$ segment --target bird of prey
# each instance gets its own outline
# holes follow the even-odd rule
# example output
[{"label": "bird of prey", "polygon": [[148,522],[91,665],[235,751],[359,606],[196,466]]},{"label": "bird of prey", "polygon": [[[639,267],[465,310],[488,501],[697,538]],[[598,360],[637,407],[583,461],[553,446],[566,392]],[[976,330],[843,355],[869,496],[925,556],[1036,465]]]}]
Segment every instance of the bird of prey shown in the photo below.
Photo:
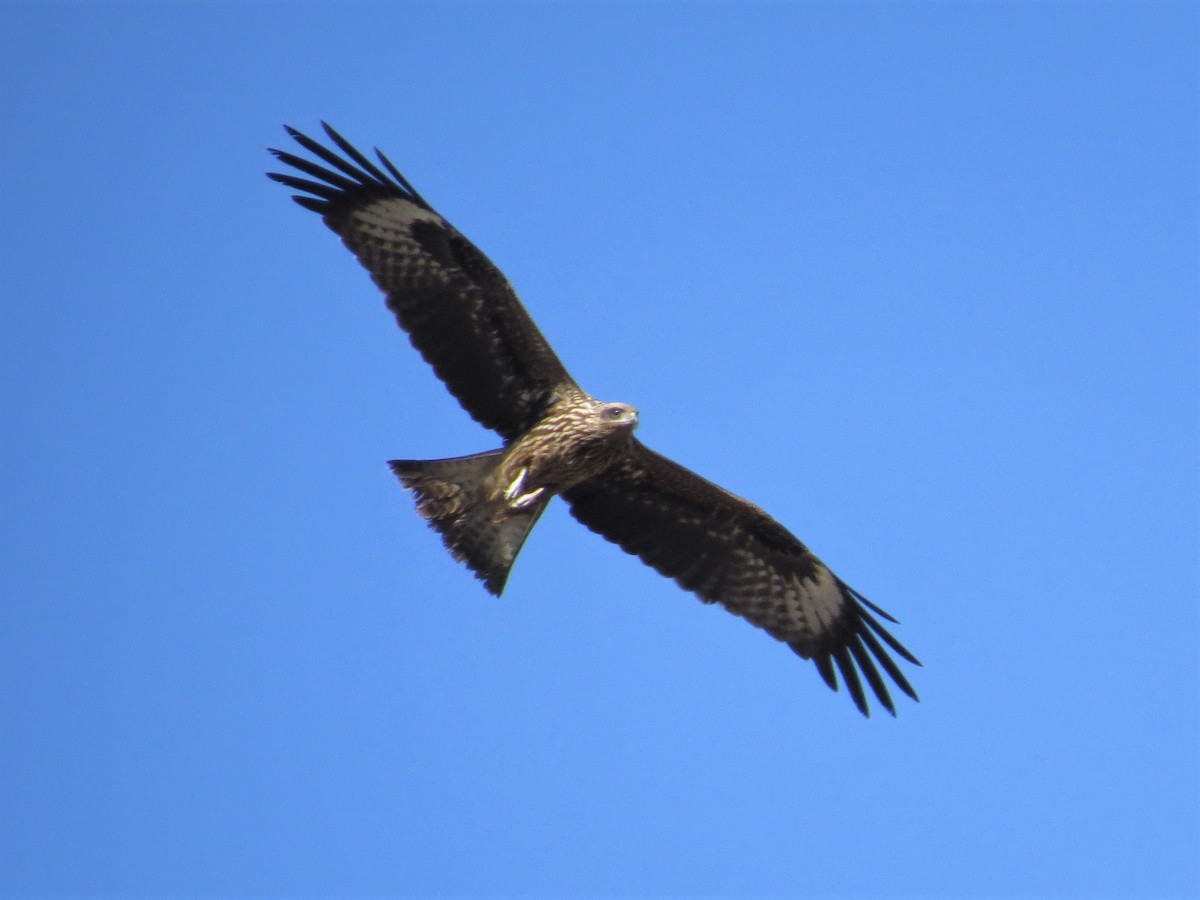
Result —
[{"label": "bird of prey", "polygon": [[896,711],[881,670],[911,699],[918,697],[887,648],[914,665],[921,665],[880,623],[897,621],[840,580],[808,548],[764,511],[646,447],[634,435],[639,413],[631,405],[595,400],[573,380],[497,267],[428,203],[377,148],[374,162],[324,124],[332,148],[289,127],[288,134],[317,161],[272,148],[273,156],[300,174],[269,173],[270,178],[299,192],[293,200],[321,216],[370,274],[402,329],[464,409],[503,440],[501,448],[470,456],[436,460],[392,460],[389,465],[454,557],[470,568],[492,594],[501,594],[518,551],[552,497],[562,495],[576,519],[709,603],[719,603],[812,661],[830,689],[839,690],[838,673],[861,714],[870,715],[863,680],[893,717]]}]

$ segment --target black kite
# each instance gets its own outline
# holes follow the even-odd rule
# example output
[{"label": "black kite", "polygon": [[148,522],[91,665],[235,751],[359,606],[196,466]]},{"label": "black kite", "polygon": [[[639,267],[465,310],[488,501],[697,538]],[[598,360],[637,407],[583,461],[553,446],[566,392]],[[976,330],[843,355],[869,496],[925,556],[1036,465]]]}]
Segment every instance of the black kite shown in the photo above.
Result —
[{"label": "black kite", "polygon": [[886,648],[913,664],[921,665],[878,621],[893,618],[841,581],[794,536],[762,510],[647,448],[633,436],[639,414],[629,405],[596,401],[576,384],[536,326],[502,273],[423,199],[380,151],[378,166],[326,125],[325,132],[342,155],[289,127],[287,133],[325,165],[275,149],[272,154],[307,177],[272,172],[268,177],[301,192],[294,201],[322,216],[371,275],[409,339],[472,418],[500,435],[504,447],[474,456],[430,461],[394,460],[389,466],[416,497],[418,511],[441,535],[450,552],[469,567],[493,594],[500,595],[518,551],[551,498],[561,493],[576,519],[709,603],[717,602],[813,661],[826,683],[837,691],[839,672],[860,712],[869,714],[863,678],[889,713],[896,711],[880,669],[909,697],[917,696]]}]

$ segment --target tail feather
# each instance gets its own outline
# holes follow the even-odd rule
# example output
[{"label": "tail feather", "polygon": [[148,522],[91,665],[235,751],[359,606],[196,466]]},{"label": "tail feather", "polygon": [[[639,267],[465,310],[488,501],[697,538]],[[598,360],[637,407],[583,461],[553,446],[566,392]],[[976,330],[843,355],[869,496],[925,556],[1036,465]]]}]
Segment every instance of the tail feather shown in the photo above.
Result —
[{"label": "tail feather", "polygon": [[506,501],[489,499],[486,487],[487,479],[502,459],[504,450],[496,450],[470,456],[436,460],[391,460],[389,466],[406,488],[414,491],[418,511],[441,536],[446,547],[456,559],[468,566],[492,594],[499,596],[502,592],[513,564],[530,531],[548,504],[549,496],[520,509],[513,509]]}]

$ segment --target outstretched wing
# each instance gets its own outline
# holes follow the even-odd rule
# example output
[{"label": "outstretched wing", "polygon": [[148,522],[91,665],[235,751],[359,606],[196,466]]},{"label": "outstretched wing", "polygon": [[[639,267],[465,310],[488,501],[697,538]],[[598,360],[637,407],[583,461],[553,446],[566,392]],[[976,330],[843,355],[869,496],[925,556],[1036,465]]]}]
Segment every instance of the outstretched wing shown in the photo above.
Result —
[{"label": "outstretched wing", "polygon": [[288,134],[326,166],[280,150],[270,150],[282,162],[309,177],[269,172],[269,178],[300,191],[295,202],[317,213],[355,255],[387,297],[387,304],[418,350],[471,416],[509,441],[530,428],[558,389],[575,385],[501,272],[422,198],[384,155],[376,150],[382,169],[325,124],[325,132],[342,155],[289,127]]},{"label": "outstretched wing", "polygon": [[757,507],[634,441],[630,454],[621,464],[565,492],[573,517],[708,602],[716,602],[790,646],[799,656],[813,660],[824,681],[837,691],[839,672],[860,712],[869,716],[863,678],[881,703],[894,716],[896,712],[880,668],[900,690],[915,700],[917,695],[888,652],[888,648],[912,664],[921,665],[880,623],[879,618],[896,621],[842,582],[790,532]]}]

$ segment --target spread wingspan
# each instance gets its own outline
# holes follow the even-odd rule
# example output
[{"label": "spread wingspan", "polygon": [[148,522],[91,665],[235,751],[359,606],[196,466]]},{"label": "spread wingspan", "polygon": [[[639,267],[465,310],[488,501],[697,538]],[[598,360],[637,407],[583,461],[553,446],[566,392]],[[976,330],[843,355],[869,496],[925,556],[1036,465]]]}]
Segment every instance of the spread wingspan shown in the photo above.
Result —
[{"label": "spread wingspan", "polygon": [[[488,474],[502,458],[525,452],[535,425],[569,421],[562,408],[570,399],[584,410],[629,411],[625,404],[598,404],[577,386],[535,325],[502,273],[420,196],[381,152],[377,165],[326,125],[325,130],[337,152],[289,127],[288,132],[317,162],[278,150],[270,152],[302,175],[271,173],[269,177],[300,192],[293,199],[322,216],[385,292],[388,305],[412,342],[471,416],[504,437],[505,449],[469,457],[436,461],[392,461],[393,470],[417,496],[419,512],[441,533],[447,546],[498,595],[523,542],[552,495],[561,492],[578,520],[708,602],[719,603],[813,661],[825,682],[836,691],[842,681],[862,714],[869,714],[865,684],[888,711],[896,714],[886,679],[915,700],[917,695],[890,654],[921,665],[890,633],[879,620],[896,621],[842,582],[794,536],[765,512],[629,438],[614,458],[598,463],[589,436],[549,428],[536,449],[559,466],[543,485],[497,492]],[[518,487],[536,461],[522,461]],[[581,470],[589,459],[602,470]]]}]

